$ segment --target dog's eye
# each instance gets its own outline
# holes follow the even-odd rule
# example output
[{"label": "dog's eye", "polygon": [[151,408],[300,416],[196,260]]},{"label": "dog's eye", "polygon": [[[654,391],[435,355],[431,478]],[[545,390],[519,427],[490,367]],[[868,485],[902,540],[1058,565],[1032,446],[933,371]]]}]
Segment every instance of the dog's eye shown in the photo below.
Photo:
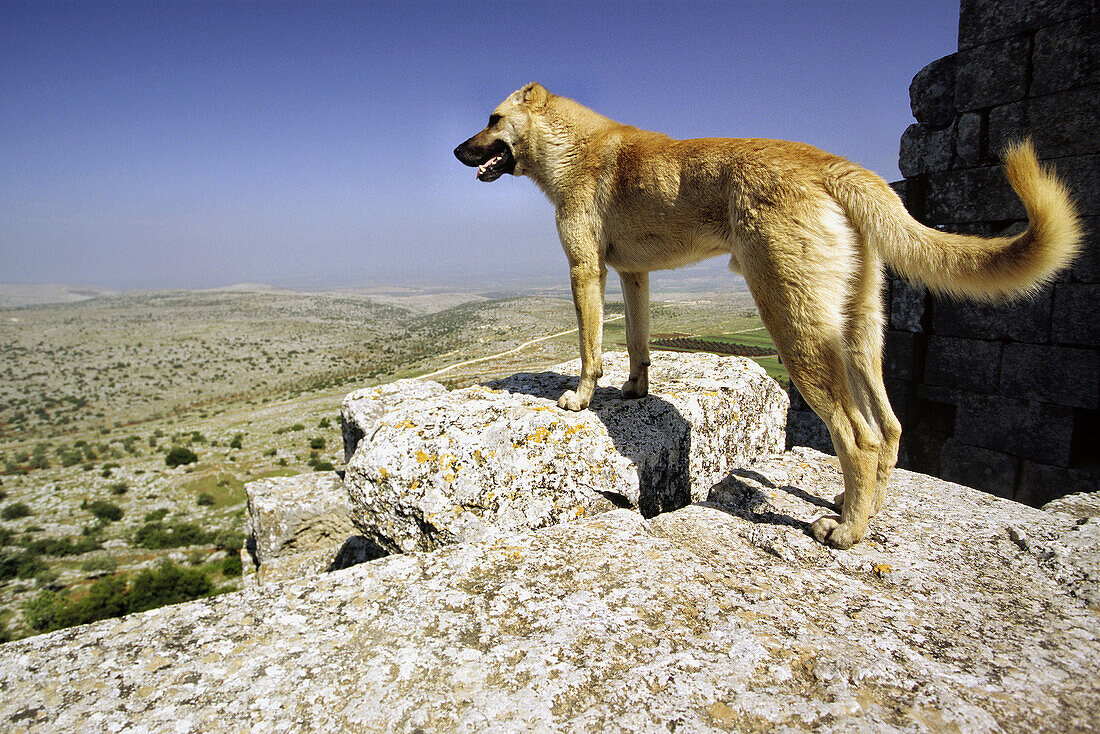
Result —
[{"label": "dog's eye", "polygon": [[501,115],[493,113],[489,118],[488,127],[494,127],[501,119]]}]

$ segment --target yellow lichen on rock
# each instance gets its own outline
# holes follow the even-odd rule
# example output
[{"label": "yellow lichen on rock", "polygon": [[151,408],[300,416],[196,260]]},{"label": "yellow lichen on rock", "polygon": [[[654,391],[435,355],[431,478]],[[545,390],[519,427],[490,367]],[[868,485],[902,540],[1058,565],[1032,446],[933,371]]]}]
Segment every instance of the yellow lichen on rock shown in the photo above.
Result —
[{"label": "yellow lichen on rock", "polygon": [[588,428],[583,424],[575,424],[577,425],[567,426],[565,430],[565,438],[569,439],[578,434],[583,432],[587,432]]}]

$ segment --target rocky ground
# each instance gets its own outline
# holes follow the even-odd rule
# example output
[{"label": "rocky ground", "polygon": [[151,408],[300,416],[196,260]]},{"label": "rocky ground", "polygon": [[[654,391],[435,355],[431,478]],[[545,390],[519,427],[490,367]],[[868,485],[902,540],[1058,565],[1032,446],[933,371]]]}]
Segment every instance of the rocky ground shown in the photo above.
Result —
[{"label": "rocky ground", "polygon": [[[1097,630],[1100,530],[1094,498],[1077,496],[1043,511],[910,471],[895,471],[888,501],[862,542],[845,552],[821,545],[807,531],[843,485],[836,459],[801,447],[783,454],[782,397],[774,411],[759,409],[776,387],[752,364],[731,358],[727,400],[714,401],[714,369],[695,356],[665,361],[684,365],[665,393],[625,402],[607,388],[595,412],[564,415],[553,406],[560,383],[527,389],[531,377],[448,395],[437,385],[417,381],[374,390],[383,406],[360,390],[350,417],[363,431],[345,477],[353,501],[338,498],[338,488],[271,480],[251,496],[264,563],[246,590],[20,640],[0,647],[0,717],[12,731],[211,731],[854,732],[1094,732],[1100,652]],[[658,457],[675,458],[663,435],[645,430],[647,415],[666,421],[673,405],[708,456],[716,419],[734,409],[775,418],[730,440],[756,457],[732,470],[684,461],[694,504],[646,518],[644,503],[630,500]],[[560,523],[505,496],[475,495],[461,477],[491,471],[492,464],[529,464],[524,496],[549,508],[568,484],[572,498],[617,494],[630,506]],[[393,520],[411,516],[422,487],[418,527],[435,541],[349,567],[321,562],[300,545],[328,527],[331,543],[355,526],[372,538],[396,540]],[[482,415],[503,417],[485,433],[535,429],[493,458],[485,454],[487,436],[461,429],[473,416],[445,415],[404,403],[444,404],[457,398],[482,403]],[[557,462],[558,481],[540,466],[542,435],[563,448],[584,430],[589,457]],[[601,430],[631,459],[634,471],[601,472]],[[484,522],[479,540],[443,532],[449,517]],[[429,449],[439,425],[446,424],[460,466]],[[389,482],[406,482],[405,504],[382,507]],[[395,389],[405,398],[386,409]]]},{"label": "rocky ground", "polygon": [[[337,469],[342,466],[339,403],[348,391],[467,362],[436,377],[450,388],[550,365],[576,357],[573,308],[568,299],[530,296],[501,298],[455,294],[396,293],[379,301],[359,293],[326,294],[244,290],[238,291],[133,293],[0,310],[0,569],[9,569],[0,580],[0,639],[33,634],[23,615],[25,603],[47,591],[79,598],[97,580],[155,567],[167,560],[206,573],[215,591],[236,589],[240,582],[232,560],[240,543],[245,501],[243,483],[264,477]],[[665,303],[655,296],[654,329],[680,333],[719,333],[745,327],[753,315],[746,295],[694,295]],[[202,531],[201,541],[168,547],[143,547],[150,522],[170,532],[188,524]],[[177,467],[166,466],[167,453],[177,446],[195,452],[197,461]],[[621,320],[608,323],[605,340],[612,347],[623,338]],[[609,300],[608,317],[621,313],[621,305]]]}]

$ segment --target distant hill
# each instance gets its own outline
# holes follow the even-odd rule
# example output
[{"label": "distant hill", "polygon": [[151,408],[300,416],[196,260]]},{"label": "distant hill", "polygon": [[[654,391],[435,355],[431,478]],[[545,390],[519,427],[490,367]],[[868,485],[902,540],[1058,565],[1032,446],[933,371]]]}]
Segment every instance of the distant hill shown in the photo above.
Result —
[{"label": "distant hill", "polygon": [[103,296],[117,295],[118,291],[112,289],[90,286],[76,286],[56,284],[18,284],[0,283],[0,307],[14,307],[45,304],[77,302]]}]

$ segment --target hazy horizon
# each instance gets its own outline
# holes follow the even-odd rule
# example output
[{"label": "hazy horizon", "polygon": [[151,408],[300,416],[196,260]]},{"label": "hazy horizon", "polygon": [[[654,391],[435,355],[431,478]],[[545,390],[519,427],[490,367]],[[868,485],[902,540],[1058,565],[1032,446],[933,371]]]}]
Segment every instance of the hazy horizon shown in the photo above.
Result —
[{"label": "hazy horizon", "polygon": [[534,79],[613,118],[682,138],[705,136],[772,137],[805,141],[859,162],[894,181],[900,135],[911,122],[907,85],[922,66],[956,49],[958,1],[687,4],[550,3],[457,5],[449,3],[47,3],[0,0],[0,100],[0,282],[71,284],[117,289],[213,288],[249,281],[292,288],[381,284],[494,288],[494,283],[567,282],[567,271],[554,228],[552,208],[530,181],[509,177],[484,185],[452,157],[452,147],[481,128],[491,109],[512,90]]}]

